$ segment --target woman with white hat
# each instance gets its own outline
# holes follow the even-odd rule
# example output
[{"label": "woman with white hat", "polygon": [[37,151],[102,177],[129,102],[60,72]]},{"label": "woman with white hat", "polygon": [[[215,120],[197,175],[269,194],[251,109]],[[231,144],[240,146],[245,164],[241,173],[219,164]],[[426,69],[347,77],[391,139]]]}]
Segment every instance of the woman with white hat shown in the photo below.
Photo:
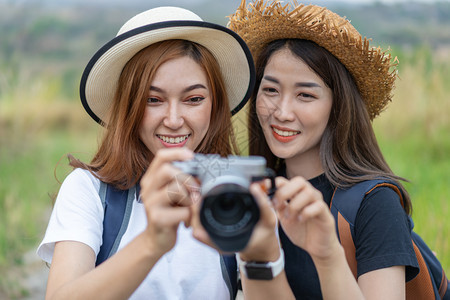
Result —
[{"label": "woman with white hat", "polygon": [[[249,129],[250,154],[265,156],[269,166],[275,169],[281,177],[277,178],[277,191],[274,196],[274,205],[280,224],[279,237],[285,256],[285,272],[280,273],[287,277],[288,284],[273,285],[271,289],[263,289],[251,274],[241,276],[245,293],[252,290],[261,293],[259,299],[287,298],[314,299],[405,299],[405,283],[418,273],[418,264],[412,244],[409,219],[411,204],[408,194],[400,183],[401,178],[393,174],[379,149],[371,123],[391,99],[391,94],[397,74],[395,69],[396,63],[388,52],[369,46],[369,40],[363,38],[348,21],[325,8],[313,5],[282,4],[278,1],[257,0],[247,5],[245,0],[230,18],[229,28],[238,33],[247,43],[255,60],[257,76],[254,93],[250,100]],[[379,178],[385,179],[393,184],[368,191],[359,207],[355,205],[356,220],[354,224],[354,254],[346,253],[337,236],[335,220],[330,210],[331,200],[336,189],[344,189]],[[240,259],[242,265],[253,258],[246,255]],[[260,190],[260,199],[267,198]],[[348,266],[356,258],[355,265]]]},{"label": "woman with white hat", "polygon": [[[185,177],[170,162],[191,159],[194,152],[228,155],[234,150],[231,116],[242,108],[249,96],[254,84],[254,68],[250,52],[240,37],[229,29],[203,21],[191,11],[174,7],[160,7],[143,12],[130,19],[120,30],[118,35],[97,51],[86,67],[81,80],[80,94],[83,107],[93,119],[105,127],[105,134],[96,154],[90,163],[84,163],[71,157],[70,163],[75,169],[64,181],[58,194],[45,236],[38,249],[38,254],[51,265],[47,288],[47,298],[58,299],[144,299],[228,299],[233,296],[225,280],[219,252],[192,238],[192,231],[179,223],[190,224],[198,184],[191,178]],[[133,192],[128,224],[125,228],[116,253],[96,267],[96,259],[105,241],[102,237],[104,218],[108,212],[99,195],[103,181],[118,191],[129,191],[139,183],[141,192]]]}]

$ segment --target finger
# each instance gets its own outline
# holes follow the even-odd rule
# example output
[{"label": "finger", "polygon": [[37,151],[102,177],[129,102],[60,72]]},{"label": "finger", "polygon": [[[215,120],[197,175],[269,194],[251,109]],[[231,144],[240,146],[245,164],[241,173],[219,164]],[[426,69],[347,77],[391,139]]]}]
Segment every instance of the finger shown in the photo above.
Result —
[{"label": "finger", "polygon": [[309,220],[316,219],[321,223],[328,222],[333,226],[334,226],[334,221],[333,217],[332,217],[327,205],[323,202],[316,201],[309,205],[303,209],[301,213],[297,217],[300,222],[305,222]]},{"label": "finger", "polygon": [[278,180],[277,185],[277,190],[275,193],[274,198],[276,199],[274,202],[274,206],[276,210],[284,210],[286,206],[289,202],[293,198],[305,188],[307,181],[300,177],[295,177],[290,180],[286,181]]},{"label": "finger", "polygon": [[186,160],[193,159],[194,155],[192,151],[187,148],[182,147],[184,148],[165,148],[157,151],[154,158],[152,162],[153,169],[158,170],[161,165],[166,163],[170,163],[174,161],[182,161]]},{"label": "finger", "polygon": [[272,188],[272,184],[270,179],[267,178],[260,181],[257,181],[265,194],[268,194],[271,188]]},{"label": "finger", "polygon": [[149,217],[150,223],[159,227],[177,227],[180,222],[187,222],[190,217],[190,210],[186,207],[159,207],[149,211]]},{"label": "finger", "polygon": [[322,211],[322,207],[319,202],[316,201],[305,207],[300,213],[297,218],[301,221],[305,221],[318,217]]},{"label": "finger", "polygon": [[182,173],[178,173],[167,186],[167,192],[172,205],[187,206],[193,205],[194,201],[198,201],[199,194],[200,192],[200,188],[197,181],[190,175]]},{"label": "finger", "polygon": [[260,220],[271,223],[276,222],[276,217],[270,201],[268,197],[264,192],[259,184],[255,183],[254,183],[250,185],[250,189],[249,189],[251,193],[255,199],[260,209]]},{"label": "finger", "polygon": [[[140,184],[141,189],[140,192],[140,196],[143,202],[159,203],[163,203],[170,204],[169,198],[176,199],[179,197],[177,195],[178,189],[174,180],[182,172],[177,169],[169,164],[166,164],[160,167],[160,171],[149,176],[145,176],[141,179]],[[158,192],[159,197],[154,196]]]},{"label": "finger", "polygon": [[193,153],[189,149],[179,148],[172,148],[168,149],[162,149],[158,151],[152,161],[152,162],[140,182],[147,183],[150,187],[159,188],[162,186],[175,175],[182,172],[170,164],[174,161],[180,160],[188,160],[193,158]]},{"label": "finger", "polygon": [[217,250],[220,250],[216,245],[211,239],[208,233],[201,224],[199,220],[199,219],[194,222],[191,221],[191,227],[193,230],[193,237],[204,244],[205,244]]},{"label": "finger", "polygon": [[163,206],[170,207],[171,205],[170,206],[171,201],[166,190],[162,189],[158,190],[156,190],[151,193],[147,195],[141,191],[141,199],[143,204],[145,205],[146,209],[151,210],[155,207]]},{"label": "finger", "polygon": [[277,188],[281,187],[290,181],[288,179],[284,177],[279,176],[275,178],[275,180]]},{"label": "finger", "polygon": [[278,200],[289,200],[302,190],[304,189],[307,184],[307,181],[301,177],[295,177],[283,184],[277,189],[276,194]]},{"label": "finger", "polygon": [[203,243],[217,250],[220,250],[210,238],[209,235],[202,225],[200,219],[200,213],[202,202],[198,201],[191,206],[189,208],[191,212],[190,227],[191,227],[193,231],[192,232],[194,238]]},{"label": "finger", "polygon": [[302,210],[313,202],[319,202],[319,201],[323,202],[321,193],[314,188],[314,187],[307,185],[305,185],[303,189],[300,191],[292,198],[287,207],[288,213],[293,216],[295,215],[299,215]]},{"label": "finger", "polygon": [[189,192],[187,191],[183,185],[179,184],[176,180],[172,180],[164,189],[165,190],[167,194],[167,198],[169,201],[165,203],[168,206],[189,206],[192,204],[190,200]]}]

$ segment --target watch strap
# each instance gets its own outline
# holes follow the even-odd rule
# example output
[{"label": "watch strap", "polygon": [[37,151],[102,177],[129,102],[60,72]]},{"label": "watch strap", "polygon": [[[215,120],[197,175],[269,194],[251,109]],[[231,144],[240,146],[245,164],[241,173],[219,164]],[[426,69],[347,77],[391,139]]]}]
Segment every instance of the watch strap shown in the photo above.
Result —
[{"label": "watch strap", "polygon": [[281,273],[283,271],[285,263],[283,250],[280,247],[280,257],[274,262],[264,262],[248,261],[244,261],[240,259],[239,253],[236,254],[236,258],[239,266],[240,271],[249,279],[260,280],[271,280]]}]

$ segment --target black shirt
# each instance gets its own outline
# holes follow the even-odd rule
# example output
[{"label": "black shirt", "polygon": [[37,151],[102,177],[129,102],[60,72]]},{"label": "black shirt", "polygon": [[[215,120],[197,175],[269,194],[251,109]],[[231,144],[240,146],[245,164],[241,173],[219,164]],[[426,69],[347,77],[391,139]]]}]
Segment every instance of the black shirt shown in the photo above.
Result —
[{"label": "black shirt", "polygon": [[[406,265],[406,276],[408,281],[418,273],[418,265],[411,240],[409,220],[401,205],[399,197],[393,190],[387,187],[378,187],[365,197],[358,211],[355,223],[355,236],[356,258],[358,265],[358,276],[371,271],[398,265]],[[307,252],[296,246],[290,241],[280,226],[279,230],[280,240],[285,253],[285,270],[289,284],[296,298],[301,299],[322,299],[319,280],[316,269],[311,258]],[[323,174],[308,181],[322,193],[324,200],[329,206],[335,189]]]}]

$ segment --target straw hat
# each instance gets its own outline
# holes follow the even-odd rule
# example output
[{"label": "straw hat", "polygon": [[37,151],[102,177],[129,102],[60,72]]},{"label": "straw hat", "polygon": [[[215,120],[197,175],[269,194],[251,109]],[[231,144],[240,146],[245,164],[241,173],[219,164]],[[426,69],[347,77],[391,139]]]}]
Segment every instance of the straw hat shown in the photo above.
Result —
[{"label": "straw hat", "polygon": [[368,38],[363,38],[345,17],[341,17],[325,8],[313,5],[299,5],[294,1],[294,9],[289,4],[283,5],[276,0],[269,3],[264,0],[257,0],[246,7],[246,1],[242,0],[241,5],[234,14],[230,16],[228,27],[239,34],[245,41],[249,47],[256,62],[260,53],[268,43],[275,40],[293,38],[310,40],[326,49],[341,61],[354,77],[360,93],[366,104],[371,119],[375,118],[385,107],[392,97],[391,93],[394,87],[394,83],[397,76],[396,66],[398,62],[396,57],[392,62],[390,53],[379,48],[370,47]]},{"label": "straw hat", "polygon": [[245,44],[239,36],[229,29],[219,25],[202,21],[200,17],[188,10],[176,7],[158,7],[138,14],[125,23],[119,31],[117,36],[103,46],[90,60],[83,73],[80,86],[80,96],[84,108],[93,119],[101,124],[107,123],[107,112],[111,105],[116,91],[119,77],[125,65],[137,52],[154,43],[172,39],[181,39],[195,42],[207,48],[217,60],[221,70],[229,100],[229,104],[232,114],[238,112],[244,105],[251,94],[254,84],[254,66],[250,52]]}]

